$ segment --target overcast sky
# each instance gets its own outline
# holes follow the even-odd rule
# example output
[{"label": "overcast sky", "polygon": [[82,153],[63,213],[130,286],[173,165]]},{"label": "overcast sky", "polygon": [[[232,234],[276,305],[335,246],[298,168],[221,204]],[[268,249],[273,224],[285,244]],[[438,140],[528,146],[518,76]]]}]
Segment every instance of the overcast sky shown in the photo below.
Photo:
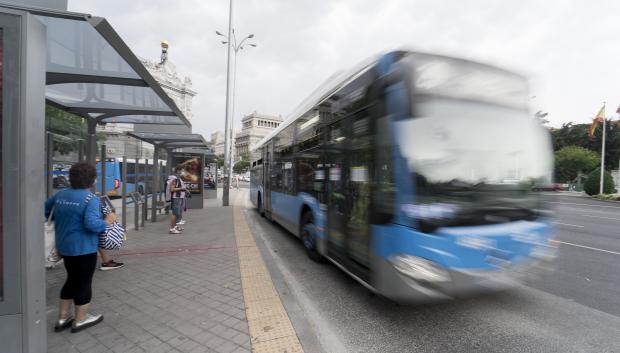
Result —
[{"label": "overcast sky", "polygon": [[[234,26],[240,37],[253,32],[257,46],[239,52],[238,63],[235,125],[246,114],[253,112],[286,116],[315,88],[336,70],[347,68],[371,55],[404,46],[421,50],[464,57],[502,66],[527,75],[531,82],[532,112],[546,110],[552,126],[559,126],[564,122],[587,122],[597,113],[603,101],[607,101],[607,116],[614,116],[620,101],[620,1],[535,1],[498,1],[331,0],[235,0]],[[194,99],[194,132],[207,134],[224,128],[226,68],[226,51],[215,31],[227,32],[229,0],[69,0],[69,10],[105,17],[139,57],[159,59],[161,39],[170,41],[169,59],[176,65],[179,74],[190,76],[198,94]]]}]

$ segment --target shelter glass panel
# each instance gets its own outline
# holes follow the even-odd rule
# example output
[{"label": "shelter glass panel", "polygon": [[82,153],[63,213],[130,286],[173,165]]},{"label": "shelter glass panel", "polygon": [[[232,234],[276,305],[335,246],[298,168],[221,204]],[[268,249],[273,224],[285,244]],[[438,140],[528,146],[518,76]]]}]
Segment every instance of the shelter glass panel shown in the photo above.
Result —
[{"label": "shelter glass panel", "polygon": [[185,125],[177,116],[167,115],[120,115],[101,119],[102,122],[109,123],[118,123],[141,124],[148,124],[171,125]]},{"label": "shelter glass panel", "polygon": [[67,107],[88,108],[100,109],[104,112],[110,109],[141,110],[147,110],[171,112],[171,110],[155,92],[149,87],[128,86],[108,84],[86,83],[65,83],[49,85],[46,88],[46,97]]},{"label": "shelter glass panel", "polygon": [[[3,103],[2,99],[3,95],[3,67],[4,69],[3,61],[3,32],[0,28],[0,195],[3,195],[3,177],[2,179],[3,172],[2,168],[3,164],[2,137],[3,133]],[[0,197],[0,302],[3,301],[4,295],[3,289],[4,281],[4,273],[3,242],[4,242],[3,235],[3,212],[2,207],[3,201]]]},{"label": "shelter glass panel", "polygon": [[132,78],[139,79],[140,77],[97,30],[89,22],[61,18],[36,16],[40,21],[46,25],[47,29],[47,72],[74,73],[111,77]]}]

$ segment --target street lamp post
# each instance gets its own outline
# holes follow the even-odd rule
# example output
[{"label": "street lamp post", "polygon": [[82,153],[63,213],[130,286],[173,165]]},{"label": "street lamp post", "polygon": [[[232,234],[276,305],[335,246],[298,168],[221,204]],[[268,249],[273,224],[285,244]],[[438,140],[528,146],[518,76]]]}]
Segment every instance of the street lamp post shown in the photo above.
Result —
[{"label": "street lamp post", "polygon": [[[236,77],[237,53],[242,50],[247,46],[256,47],[256,43],[246,43],[247,40],[254,38],[253,34],[248,35],[240,41],[237,40],[234,29],[232,27],[232,9],[233,5],[231,0],[230,5],[229,30],[228,36],[216,31],[216,35],[224,37],[225,40],[220,43],[228,45],[227,89],[226,104],[225,148],[224,163],[224,172],[226,176],[223,183],[223,197],[222,202],[223,206],[229,206],[229,192],[231,181],[233,162],[232,150],[234,110]],[[231,51],[234,51],[234,71],[232,84],[230,83],[231,63]]]}]

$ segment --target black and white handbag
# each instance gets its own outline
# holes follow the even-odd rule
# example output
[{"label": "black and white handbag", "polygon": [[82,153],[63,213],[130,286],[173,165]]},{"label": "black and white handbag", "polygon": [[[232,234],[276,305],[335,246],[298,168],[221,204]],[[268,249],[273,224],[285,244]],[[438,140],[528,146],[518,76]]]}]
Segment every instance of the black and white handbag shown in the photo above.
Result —
[{"label": "black and white handbag", "polygon": [[[121,248],[123,244],[126,239],[126,232],[122,225],[115,221],[113,223],[107,226],[105,231],[100,234],[99,238],[99,242],[98,247],[107,250],[117,250]],[[105,203],[101,203],[102,213],[104,217],[108,214],[112,213],[112,209],[107,205]]]}]

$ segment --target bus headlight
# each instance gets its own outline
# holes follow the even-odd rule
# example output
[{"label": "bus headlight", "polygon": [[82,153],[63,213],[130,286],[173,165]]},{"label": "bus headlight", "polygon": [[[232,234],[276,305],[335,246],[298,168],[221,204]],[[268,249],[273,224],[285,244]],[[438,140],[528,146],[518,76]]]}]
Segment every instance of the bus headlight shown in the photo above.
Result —
[{"label": "bus headlight", "polygon": [[391,257],[390,261],[398,272],[419,281],[432,282],[449,282],[451,278],[448,272],[435,263],[420,257],[409,255],[401,254]]}]

